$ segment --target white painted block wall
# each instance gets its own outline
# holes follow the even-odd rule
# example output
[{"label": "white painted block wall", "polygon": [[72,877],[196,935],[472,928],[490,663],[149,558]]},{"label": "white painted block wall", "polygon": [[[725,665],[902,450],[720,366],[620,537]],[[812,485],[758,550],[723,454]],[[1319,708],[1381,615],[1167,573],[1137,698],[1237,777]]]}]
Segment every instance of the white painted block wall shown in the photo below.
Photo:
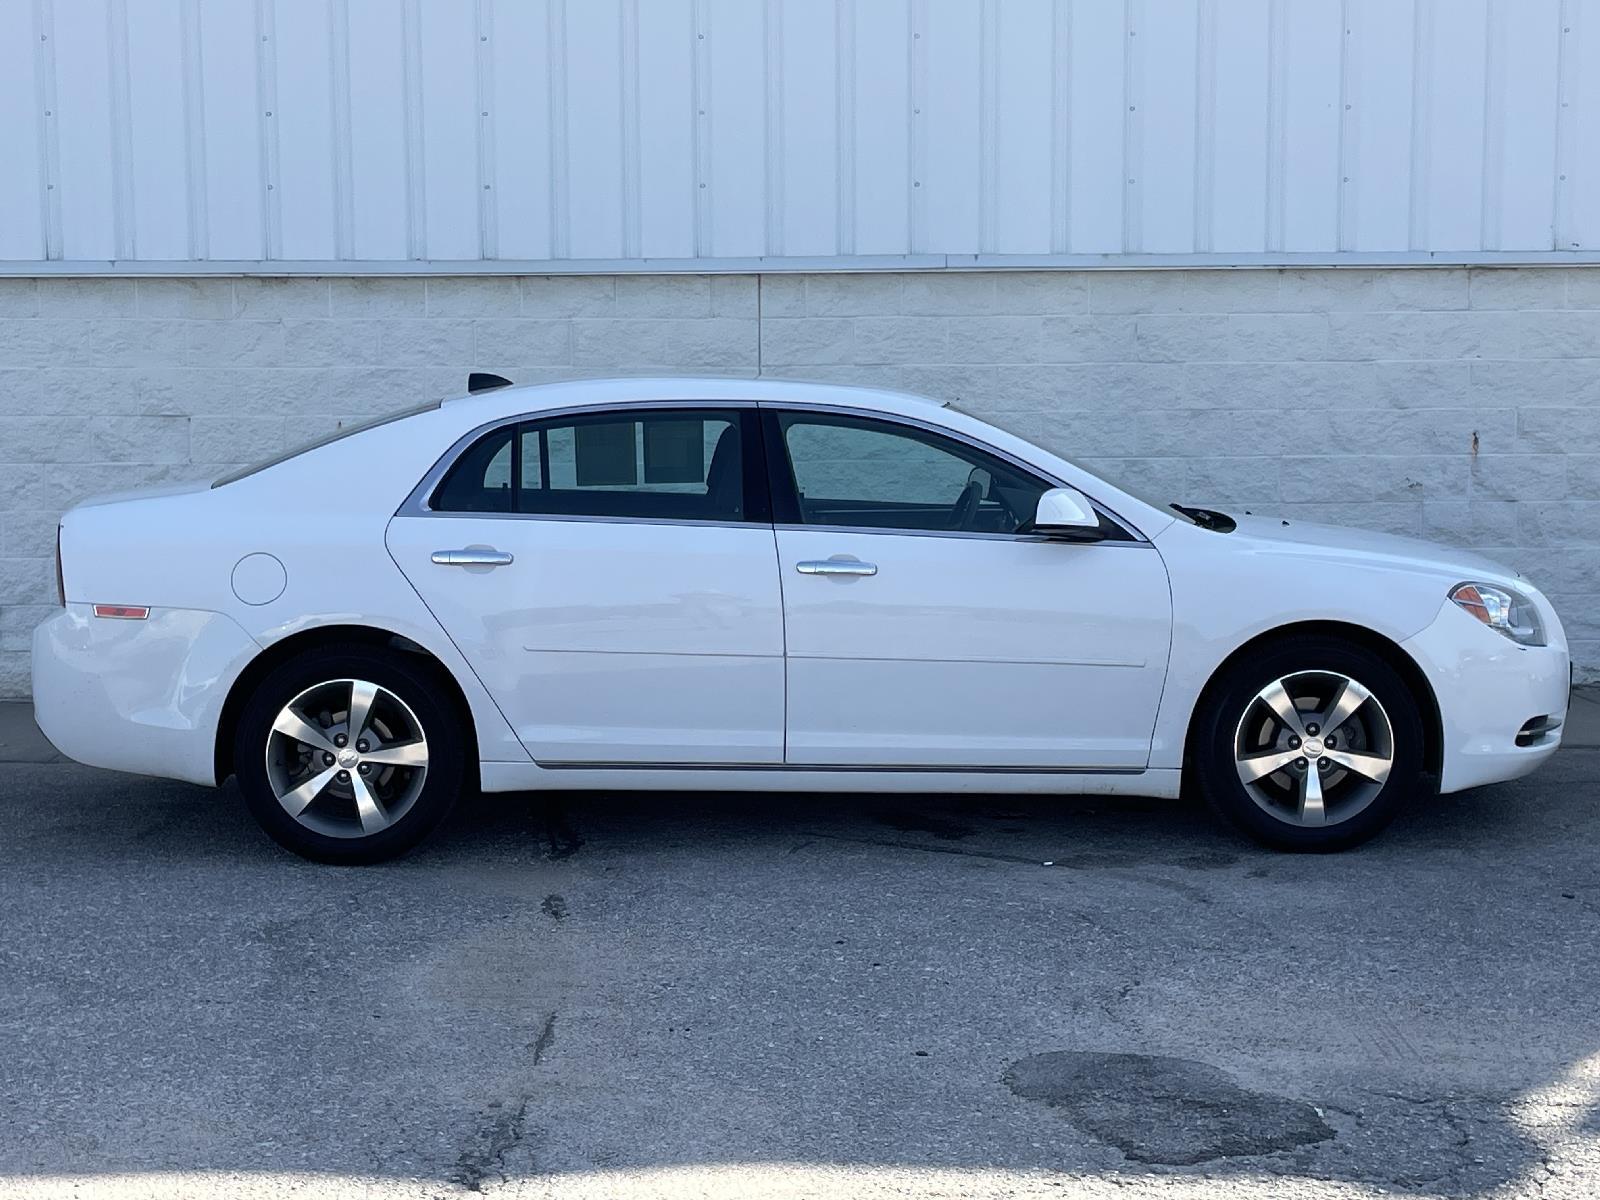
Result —
[{"label": "white painted block wall", "polygon": [[374,278],[0,279],[0,697],[27,695],[29,631],[52,606],[54,525],[62,509],[92,492],[215,475],[354,418],[462,390],[469,369],[495,370],[524,383],[598,374],[693,373],[806,378],[895,386],[938,396],[1137,487],[1194,502],[1386,529],[1471,546],[1523,569],[1556,600],[1584,675],[1600,675],[1600,622],[1591,599],[1600,586],[1600,268],[1011,272],[881,274]]}]

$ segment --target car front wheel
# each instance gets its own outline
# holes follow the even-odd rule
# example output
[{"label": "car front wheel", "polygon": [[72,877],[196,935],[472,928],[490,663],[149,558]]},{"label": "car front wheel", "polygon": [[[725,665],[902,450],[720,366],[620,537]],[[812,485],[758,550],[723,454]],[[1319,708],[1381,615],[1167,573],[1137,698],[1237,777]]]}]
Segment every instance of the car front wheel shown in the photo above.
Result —
[{"label": "car front wheel", "polygon": [[362,647],[311,650],[282,663],[265,678],[247,702],[236,729],[234,768],[248,807],[267,833],[283,847],[312,860],[337,863],[371,863],[395,857],[413,848],[439,824],[463,788],[466,758],[461,722],[443,698],[443,688],[426,665],[398,652]]},{"label": "car front wheel", "polygon": [[1365,647],[1333,638],[1310,636],[1283,640],[1229,666],[1203,699],[1196,730],[1194,767],[1206,799],[1230,822],[1263,844],[1286,850],[1339,850],[1362,843],[1383,829],[1406,802],[1424,791],[1424,729],[1417,701],[1400,675],[1379,655]]}]

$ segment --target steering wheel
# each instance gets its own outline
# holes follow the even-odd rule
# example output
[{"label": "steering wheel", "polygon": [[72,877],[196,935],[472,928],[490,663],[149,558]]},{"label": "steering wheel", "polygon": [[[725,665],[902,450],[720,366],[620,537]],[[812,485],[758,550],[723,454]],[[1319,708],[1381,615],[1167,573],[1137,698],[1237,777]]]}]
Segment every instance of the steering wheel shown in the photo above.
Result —
[{"label": "steering wheel", "polygon": [[972,478],[966,485],[951,510],[946,526],[950,530],[968,531],[979,508],[983,493],[983,487],[980,481]]}]

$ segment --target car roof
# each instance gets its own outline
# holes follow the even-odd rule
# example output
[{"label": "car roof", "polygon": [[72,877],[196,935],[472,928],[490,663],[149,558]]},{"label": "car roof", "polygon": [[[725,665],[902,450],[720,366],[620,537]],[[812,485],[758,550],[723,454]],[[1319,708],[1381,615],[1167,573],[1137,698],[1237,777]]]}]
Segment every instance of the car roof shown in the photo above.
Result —
[{"label": "car roof", "polygon": [[620,377],[501,387],[446,399],[450,410],[487,421],[501,416],[558,409],[572,406],[647,401],[741,401],[821,404],[910,415],[924,415],[947,407],[947,403],[906,392],[803,381],[725,377]]}]

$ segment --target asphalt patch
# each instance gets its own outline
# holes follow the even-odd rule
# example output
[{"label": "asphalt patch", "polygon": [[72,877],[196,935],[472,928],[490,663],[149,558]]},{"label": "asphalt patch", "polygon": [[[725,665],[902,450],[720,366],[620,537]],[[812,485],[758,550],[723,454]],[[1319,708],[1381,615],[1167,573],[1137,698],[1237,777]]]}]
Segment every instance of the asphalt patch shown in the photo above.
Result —
[{"label": "asphalt patch", "polygon": [[1311,1104],[1241,1087],[1223,1071],[1206,1063],[1169,1056],[1083,1052],[1048,1052],[1017,1061],[1002,1078],[1016,1095],[1045,1103],[1077,1128],[1121,1150],[1128,1159],[1147,1164],[1185,1166],[1226,1158],[1263,1155],[1333,1138],[1335,1133]]}]

